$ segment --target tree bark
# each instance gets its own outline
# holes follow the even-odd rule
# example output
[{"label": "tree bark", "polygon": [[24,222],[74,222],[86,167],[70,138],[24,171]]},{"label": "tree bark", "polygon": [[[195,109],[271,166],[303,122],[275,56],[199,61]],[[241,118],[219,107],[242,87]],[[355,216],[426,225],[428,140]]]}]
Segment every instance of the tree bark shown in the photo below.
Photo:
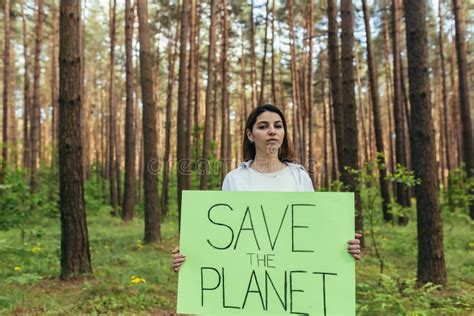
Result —
[{"label": "tree bark", "polygon": [[[399,7],[398,0],[392,0],[392,31],[393,63],[394,93],[393,106],[395,122],[395,128],[396,140],[395,144],[396,158],[396,163],[407,168],[406,151],[408,144],[405,143],[405,120],[402,99],[402,89],[401,74],[402,68],[401,64],[399,42],[400,44],[399,27],[398,25],[399,21],[398,15]],[[408,207],[410,203],[407,189],[403,183],[397,182],[396,187],[397,203],[404,207]],[[404,216],[399,216],[399,223],[406,225],[408,221],[408,217]]]},{"label": "tree bark", "polygon": [[[163,170],[161,202],[162,219],[163,221],[168,213],[169,209],[168,201],[169,197],[169,173],[171,166],[171,132],[173,113],[172,102],[173,104],[173,94],[175,79],[175,65],[177,50],[177,45],[180,31],[179,24],[177,22],[174,42],[170,41],[168,45],[168,80],[167,85],[166,108],[165,135],[165,150],[163,160]],[[177,13],[180,10],[179,5],[177,5]]]},{"label": "tree bark", "polygon": [[213,95],[215,93],[214,89],[215,85],[215,70],[214,72],[216,53],[216,28],[217,6],[217,0],[211,0],[211,11],[209,35],[209,40],[207,76],[208,80],[206,89],[205,100],[205,118],[202,157],[200,163],[200,169],[201,173],[200,182],[200,189],[205,191],[208,187],[209,160],[208,162],[211,141],[211,110]]},{"label": "tree bark", "polygon": [[125,128],[125,177],[124,196],[122,206],[122,220],[127,221],[133,220],[135,212],[136,182],[136,165],[135,160],[136,156],[135,135],[134,101],[133,96],[134,92],[133,65],[132,47],[133,35],[134,13],[131,4],[131,0],[125,0],[125,39],[126,61],[125,67],[126,69],[126,105]]},{"label": "tree bark", "polygon": [[160,213],[158,207],[158,190],[157,165],[158,161],[156,144],[157,140],[156,117],[157,111],[154,97],[153,86],[153,54],[152,47],[150,43],[150,27],[148,23],[148,15],[147,0],[137,0],[137,5],[139,21],[140,62],[140,77],[142,93],[143,107],[142,127],[143,131],[144,147],[144,171],[145,215],[145,231],[144,242],[149,243],[159,242],[161,240],[160,217]]},{"label": "tree bark", "polygon": [[177,120],[177,180],[178,214],[179,220],[181,217],[181,203],[182,191],[187,189],[189,172],[189,157],[186,156],[186,125],[189,119],[187,111],[187,88],[188,90],[187,52],[189,21],[188,11],[189,11],[190,0],[183,0],[183,4],[181,8],[181,24],[180,41],[179,62],[178,97]]},{"label": "tree bark", "polygon": [[[343,161],[344,167],[348,167],[355,170],[359,170],[358,153],[358,135],[357,128],[356,105],[354,87],[354,68],[353,61],[354,57],[353,53],[354,39],[354,8],[351,0],[341,0],[341,70],[344,75],[342,81],[343,93],[342,104],[344,115],[344,132]],[[343,169],[342,180],[349,190],[355,193],[355,229],[361,233],[363,230],[362,212],[360,194],[355,176],[348,170]]]},{"label": "tree bark", "polygon": [[249,18],[250,30],[249,34],[250,38],[250,58],[251,74],[250,79],[251,89],[252,103],[251,109],[255,108],[258,105],[257,100],[256,77],[256,64],[255,41],[255,34],[254,11],[254,0],[251,0],[250,16]]},{"label": "tree bark", "polygon": [[[458,77],[459,101],[460,105],[463,146],[463,155],[467,177],[472,177],[474,173],[473,169],[474,165],[474,148],[472,132],[471,111],[470,105],[468,73],[465,32],[465,28],[464,13],[462,9],[461,1],[457,0],[452,0],[452,4],[455,21],[456,37],[456,51],[458,70]],[[471,201],[470,206],[470,215],[471,219],[474,219],[474,202]],[[474,187],[469,194],[474,195]]]},{"label": "tree bark", "polygon": [[115,76],[114,71],[115,61],[116,23],[116,0],[110,0],[113,2],[110,7],[111,11],[110,16],[110,46],[109,77],[109,111],[108,156],[108,164],[109,170],[108,174],[109,180],[110,201],[113,215],[117,215],[117,208],[118,202],[116,176],[116,152],[115,148],[116,138],[116,120],[115,116],[116,112],[115,107]]},{"label": "tree bark", "polygon": [[29,126],[31,106],[30,89],[29,66],[30,64],[28,54],[28,44],[27,33],[26,18],[24,12],[24,0],[21,4],[22,27],[23,39],[23,54],[25,62],[24,63],[24,76],[23,99],[24,103],[23,124],[23,168],[27,170],[31,167],[30,156],[30,143]]},{"label": "tree bark", "polygon": [[81,90],[81,68],[82,64],[80,48],[80,28],[81,22],[80,1],[60,0],[60,49],[59,53],[60,67],[59,112],[59,153],[61,232],[61,279],[66,280],[82,274],[92,273],[89,246],[85,204],[84,198],[81,133],[80,123],[82,101]]},{"label": "tree bark", "polygon": [[335,0],[328,0],[327,3],[328,27],[328,44],[329,66],[329,71],[331,84],[332,106],[334,110],[334,119],[336,140],[338,165],[339,173],[340,175],[344,171],[343,156],[343,145],[344,129],[342,101],[341,65],[338,42],[337,10]]},{"label": "tree bark", "polygon": [[[230,171],[231,159],[231,150],[229,138],[230,136],[230,127],[229,104],[229,94],[228,87],[229,83],[228,76],[228,67],[227,56],[228,38],[229,34],[227,16],[227,0],[222,0],[222,42],[221,61],[222,67],[221,71],[222,79],[221,102],[221,150],[220,154],[221,160],[221,179],[223,180],[226,174]],[[264,71],[263,67],[261,71]]]},{"label": "tree bark", "polygon": [[412,107],[412,113],[411,118],[413,131],[411,135],[412,160],[416,178],[420,179],[421,183],[414,188],[417,201],[418,264],[417,273],[418,283],[423,284],[430,282],[445,286],[447,281],[443,245],[443,235],[438,196],[438,181],[436,173],[435,143],[431,110],[428,52],[428,42],[426,20],[426,1],[405,1],[405,13],[407,48],[408,55],[410,100]]},{"label": "tree bark", "polygon": [[308,45],[309,47],[308,56],[307,85],[307,105],[308,137],[308,141],[309,145],[308,150],[308,172],[313,183],[313,186],[315,186],[316,182],[315,172],[316,162],[314,155],[313,144],[313,81],[313,30],[314,8],[314,0],[310,0],[309,6],[308,25]]},{"label": "tree bark", "polygon": [[263,104],[264,100],[265,77],[266,67],[267,46],[268,40],[268,33],[269,15],[270,11],[269,8],[270,0],[267,0],[266,5],[265,29],[264,36],[264,47],[262,63],[261,74],[261,83],[259,100],[258,102],[260,105]]},{"label": "tree bark", "polygon": [[443,117],[443,129],[441,132],[445,141],[445,148],[441,150],[442,155],[444,149],[444,155],[448,172],[452,170],[451,157],[451,152],[450,129],[449,118],[450,116],[448,102],[448,95],[446,79],[447,79],[446,65],[444,53],[444,19],[442,11],[442,2],[439,2],[438,6],[439,22],[439,32],[438,37],[439,43],[439,53],[441,68],[442,92],[442,114],[440,113]]},{"label": "tree bark", "polygon": [[37,7],[37,20],[35,30],[35,43],[34,64],[34,68],[33,101],[30,134],[31,147],[30,156],[31,163],[30,172],[30,184],[31,192],[35,193],[38,185],[36,173],[38,162],[39,151],[41,122],[40,117],[40,90],[39,92],[40,84],[40,57],[42,41],[43,18],[43,0],[38,0]]},{"label": "tree bark", "polygon": [[384,141],[383,142],[382,121],[380,112],[381,107],[379,98],[378,75],[377,67],[374,58],[374,54],[372,48],[372,41],[370,23],[370,16],[369,14],[366,0],[362,0],[362,4],[364,16],[364,20],[366,33],[367,47],[368,68],[370,84],[370,95],[372,102],[372,107],[374,122],[376,149],[379,154],[377,158],[379,165],[384,166],[379,169],[379,181],[382,200],[382,208],[384,221],[388,222],[392,220],[392,215],[389,211],[388,206],[390,202],[390,195],[389,182],[385,179],[387,175],[386,169]]},{"label": "tree bark", "polygon": [[277,103],[276,91],[275,72],[275,29],[276,11],[275,0],[272,0],[272,15],[271,36],[272,39],[271,44],[271,84],[272,102],[275,106]]},{"label": "tree bark", "polygon": [[9,0],[4,0],[4,34],[5,38],[4,47],[4,58],[3,97],[3,114],[2,137],[2,167],[0,173],[0,184],[4,183],[8,161],[8,148],[9,144],[8,141],[9,137],[8,132],[8,126],[9,107],[10,93],[9,89],[10,85],[10,19],[10,4]]}]

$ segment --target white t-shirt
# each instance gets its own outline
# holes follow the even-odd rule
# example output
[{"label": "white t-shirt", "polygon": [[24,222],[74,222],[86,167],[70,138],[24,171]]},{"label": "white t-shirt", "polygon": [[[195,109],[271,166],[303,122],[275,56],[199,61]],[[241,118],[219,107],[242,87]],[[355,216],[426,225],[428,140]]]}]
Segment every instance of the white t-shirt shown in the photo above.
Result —
[{"label": "white t-shirt", "polygon": [[289,167],[286,167],[281,170],[271,173],[261,173],[249,167],[250,174],[249,181],[249,187],[250,191],[273,191],[290,192],[294,192],[298,191],[296,180],[294,176]]}]

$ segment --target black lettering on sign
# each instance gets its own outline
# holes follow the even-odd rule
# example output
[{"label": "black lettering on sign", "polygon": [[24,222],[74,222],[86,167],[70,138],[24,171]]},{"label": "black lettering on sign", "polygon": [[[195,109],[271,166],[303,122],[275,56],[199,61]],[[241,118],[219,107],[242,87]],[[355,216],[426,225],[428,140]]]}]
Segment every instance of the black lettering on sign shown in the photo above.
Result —
[{"label": "black lettering on sign", "polygon": [[313,274],[320,274],[322,275],[323,283],[323,298],[324,316],[328,315],[327,314],[326,299],[326,275],[337,275],[337,273],[319,272],[313,272]]},{"label": "black lettering on sign", "polygon": [[273,241],[272,241],[269,230],[265,214],[263,206],[261,204],[260,208],[261,207],[262,214],[266,229],[269,242],[270,245],[272,250],[274,250],[276,242],[279,236],[284,220],[286,216],[289,205],[287,205],[281,220],[280,225],[277,232],[275,237]]},{"label": "black lettering on sign", "polygon": [[[260,298],[263,310],[267,310],[266,306],[264,302],[263,298],[258,281],[257,279],[255,270],[253,270],[250,278],[245,296],[242,306],[242,309],[244,309],[247,301],[248,295],[250,293],[258,293]],[[252,284],[252,280],[255,280],[255,283],[257,287],[257,290],[250,290]]]},{"label": "black lettering on sign", "polygon": [[[236,249],[239,239],[240,235],[242,231],[252,231],[258,250],[260,250],[260,248],[255,231],[254,225],[252,219],[251,213],[250,211],[250,207],[247,207],[246,211],[242,220],[242,221],[236,240],[234,247],[234,249]],[[248,216],[250,223],[250,227],[243,227],[247,216]]]},{"label": "black lettering on sign", "polygon": [[[204,291],[210,291],[214,290],[218,288],[221,282],[221,277],[218,270],[212,267],[201,267],[201,306],[204,306]],[[218,280],[217,285],[216,285],[213,287],[204,287],[204,270],[208,270],[213,271],[217,274],[218,278]]]},{"label": "black lettering on sign", "polygon": [[287,271],[284,272],[284,283],[283,296],[283,300],[282,298],[278,292],[268,272],[266,270],[265,272],[265,305],[268,309],[268,295],[269,291],[268,284],[270,283],[284,310],[287,311]]},{"label": "black lettering on sign", "polygon": [[315,252],[312,250],[310,250],[296,249],[295,240],[295,231],[296,229],[300,229],[309,228],[309,226],[307,226],[295,225],[295,208],[298,207],[315,207],[315,205],[313,204],[292,204],[291,219],[292,217],[292,252]]},{"label": "black lettering on sign", "polygon": [[304,290],[298,289],[294,289],[293,284],[293,273],[307,273],[307,271],[300,270],[296,270],[294,271],[290,271],[290,277],[289,275],[290,283],[290,313],[292,314],[305,315],[309,315],[308,313],[298,312],[293,310],[293,292],[300,292],[300,293],[304,292]]},{"label": "black lettering on sign", "polygon": [[207,241],[210,246],[216,249],[220,250],[224,250],[230,247],[234,239],[234,233],[231,227],[225,224],[214,221],[211,217],[211,211],[216,207],[223,206],[227,207],[232,211],[233,211],[232,207],[230,205],[226,204],[214,204],[208,211],[208,217],[209,221],[216,225],[221,226],[227,227],[230,231],[231,234],[229,243],[226,245],[221,247],[214,245],[208,238]]},{"label": "black lettering on sign", "polygon": [[224,267],[222,267],[222,289],[223,303],[223,307],[226,308],[240,309],[240,307],[236,306],[226,305],[225,292],[225,278]]}]

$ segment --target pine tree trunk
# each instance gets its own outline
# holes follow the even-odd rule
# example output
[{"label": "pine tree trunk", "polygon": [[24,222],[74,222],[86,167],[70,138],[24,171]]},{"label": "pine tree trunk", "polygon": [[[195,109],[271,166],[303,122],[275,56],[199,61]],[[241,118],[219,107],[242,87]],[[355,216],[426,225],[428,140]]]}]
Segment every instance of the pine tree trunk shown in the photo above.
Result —
[{"label": "pine tree trunk", "polygon": [[264,47],[262,63],[261,74],[261,81],[260,94],[258,102],[258,104],[262,105],[265,101],[264,96],[265,98],[264,90],[265,86],[265,82],[266,60],[267,53],[268,33],[269,15],[270,11],[269,8],[270,0],[266,0],[266,13],[265,22],[264,43]]},{"label": "pine tree trunk", "polygon": [[221,150],[220,154],[221,160],[221,179],[223,179],[230,170],[231,160],[229,135],[230,136],[229,100],[228,81],[228,64],[227,60],[228,34],[227,2],[226,0],[222,0],[222,40],[221,63],[222,84],[221,103]]},{"label": "pine tree trunk", "polygon": [[[186,112],[187,116],[186,123],[185,148],[185,155],[188,160],[188,164],[191,165],[192,161],[192,149],[193,113],[194,105],[193,101],[195,97],[195,89],[196,87],[194,83],[199,78],[195,77],[196,55],[196,42],[195,42],[197,22],[196,11],[196,0],[191,0],[189,12],[190,26],[189,39],[189,50],[187,86],[187,105]],[[191,168],[188,168],[188,172],[185,175],[185,187],[187,190],[191,189]]]},{"label": "pine tree trunk", "polygon": [[343,146],[344,128],[342,102],[341,64],[338,41],[337,10],[335,0],[328,0],[327,3],[328,27],[328,44],[329,66],[329,70],[331,85],[332,106],[334,110],[334,119],[337,151],[337,155],[339,174],[342,174],[344,169],[343,156]]},{"label": "pine tree trunk", "polygon": [[8,161],[8,145],[9,147],[8,138],[8,128],[9,104],[10,98],[9,94],[10,80],[10,4],[9,0],[4,0],[4,34],[5,38],[4,47],[4,61],[3,92],[3,114],[2,137],[2,164],[0,174],[0,184],[4,183]]},{"label": "pine tree trunk", "polygon": [[193,57],[194,67],[193,65],[194,73],[194,79],[195,77],[194,86],[194,140],[193,144],[194,152],[194,158],[197,162],[199,155],[199,141],[201,136],[200,129],[200,113],[201,109],[200,104],[200,92],[201,94],[199,75],[200,71],[199,66],[200,62],[200,22],[201,14],[200,16],[201,8],[200,3],[198,2],[195,9],[196,19],[195,23],[196,27],[195,35],[193,39],[195,43],[194,53]]},{"label": "pine tree trunk", "polygon": [[276,91],[275,72],[275,29],[276,11],[275,0],[272,0],[272,15],[271,36],[272,39],[271,44],[271,84],[272,102],[275,106],[277,103]]},{"label": "pine tree trunk", "polygon": [[411,1],[405,0],[405,10],[406,32],[409,73],[410,99],[412,110],[411,118],[413,131],[411,135],[411,142],[413,165],[415,177],[421,180],[421,184],[415,187],[417,202],[418,263],[417,272],[418,284],[424,284],[430,282],[446,286],[446,272],[443,245],[443,235],[438,196],[438,180],[436,175],[435,144],[433,125],[431,114],[428,53],[428,42],[426,20],[426,1]]},{"label": "pine tree trunk", "polygon": [[[343,93],[342,104],[344,115],[344,129],[343,164],[351,169],[359,170],[358,153],[358,139],[355,95],[354,88],[354,68],[353,61],[354,57],[353,53],[354,41],[354,8],[351,0],[341,0],[341,70],[344,75],[342,82]],[[355,177],[349,170],[345,170],[342,174],[342,180],[349,190],[355,193],[355,227],[356,231],[363,232],[363,226],[360,194]]]},{"label": "pine tree trunk", "polygon": [[[60,67],[59,116],[59,154],[60,192],[61,230],[61,279],[66,280],[82,274],[92,273],[84,197],[81,132],[80,124],[82,100],[81,91],[81,68],[82,64],[80,48],[80,28],[81,22],[80,1],[62,0],[60,4],[60,49],[59,53]],[[69,80],[72,78],[79,78],[76,80]]]},{"label": "pine tree trunk", "polygon": [[439,32],[438,37],[439,43],[439,53],[441,68],[442,92],[442,111],[443,123],[443,129],[441,132],[443,135],[445,147],[441,150],[442,154],[444,149],[444,155],[448,172],[452,170],[451,157],[451,152],[450,129],[449,120],[448,120],[450,116],[448,102],[448,95],[446,79],[447,79],[446,65],[444,53],[444,19],[442,11],[442,2],[438,3],[439,9]]},{"label": "pine tree trunk", "polygon": [[[52,8],[53,13],[52,21],[51,50],[51,94],[52,116],[52,126],[51,130],[52,140],[51,144],[53,149],[52,152],[52,165],[56,164],[54,155],[55,149],[57,142],[58,120],[58,91],[57,58],[56,52],[57,46],[57,40],[56,40],[58,32],[57,23],[58,23],[57,16],[57,10],[54,8]],[[84,39],[81,37],[81,41]]]},{"label": "pine tree trunk", "polygon": [[[465,29],[464,13],[462,9],[461,1],[457,0],[452,0],[452,4],[455,21],[456,37],[456,51],[458,70],[458,79],[459,83],[458,87],[459,91],[459,101],[460,105],[463,146],[463,155],[467,177],[472,177],[474,172],[474,148],[472,132],[471,111],[470,105],[468,73],[466,48]],[[474,219],[474,202],[471,201],[470,206],[470,215],[471,219]],[[469,194],[474,195],[474,187]]]},{"label": "pine tree trunk", "polygon": [[316,162],[314,155],[313,146],[313,83],[313,34],[314,4],[314,0],[310,0],[309,6],[308,25],[308,44],[309,48],[308,55],[307,85],[307,98],[308,102],[307,104],[308,136],[308,141],[309,145],[308,150],[308,172],[313,183],[313,186],[315,186],[316,182],[315,172]]},{"label": "pine tree trunk", "polygon": [[250,16],[249,19],[250,29],[249,33],[250,37],[250,58],[251,74],[250,78],[252,102],[251,109],[255,108],[258,105],[257,100],[256,77],[256,64],[255,41],[255,34],[254,11],[254,0],[251,0]]},{"label": "pine tree trunk", "polygon": [[40,119],[40,70],[40,57],[42,40],[43,18],[43,0],[38,0],[37,7],[37,20],[35,30],[35,42],[34,65],[34,69],[33,100],[31,121],[30,134],[31,147],[30,156],[31,165],[30,170],[30,186],[32,193],[36,192],[38,186],[36,172],[38,163],[39,153],[41,120]]},{"label": "pine tree trunk", "polygon": [[[169,196],[169,177],[171,165],[171,129],[173,114],[173,110],[172,106],[173,100],[173,95],[175,76],[175,65],[177,50],[178,37],[180,32],[179,28],[179,24],[177,22],[174,42],[170,41],[168,45],[168,80],[167,85],[166,108],[165,135],[165,148],[163,160],[163,169],[161,202],[162,220],[164,220],[169,210],[169,206],[168,202]],[[177,12],[181,9],[177,5]]]},{"label": "pine tree trunk", "polygon": [[115,81],[114,83],[115,73],[114,71],[115,63],[116,21],[116,0],[110,0],[113,2],[110,7],[111,11],[110,18],[110,42],[109,87],[109,119],[108,142],[108,161],[109,173],[108,171],[109,181],[110,201],[112,209],[112,213],[115,217],[117,213],[118,200],[116,182],[116,152],[115,148],[116,138],[116,132],[115,87]]},{"label": "pine tree trunk", "polygon": [[[399,7],[398,0],[392,0],[392,32],[393,62],[394,94],[393,105],[395,122],[396,146],[396,163],[407,168],[406,153],[405,151],[408,144],[405,143],[405,118],[403,114],[402,86],[401,77],[402,66],[401,65],[399,44],[400,42],[399,29],[398,25],[399,21],[398,15]],[[397,197],[397,201],[402,207],[406,207],[410,205],[408,191],[404,184],[397,182],[396,187]],[[408,221],[408,217],[404,216],[399,216],[399,223],[406,225]]]},{"label": "pine tree trunk", "polygon": [[293,140],[295,147],[295,152],[298,153],[300,163],[303,158],[301,154],[302,148],[302,133],[301,131],[302,125],[300,109],[301,105],[301,98],[300,100],[298,81],[299,81],[298,74],[296,56],[296,37],[294,28],[293,15],[293,10],[292,5],[293,0],[288,0],[288,22],[290,39],[291,69],[291,92],[292,98],[293,120]]},{"label": "pine tree trunk", "polygon": [[23,54],[25,62],[24,63],[24,74],[23,78],[24,82],[23,93],[24,108],[23,119],[23,167],[26,171],[31,167],[30,156],[30,141],[28,124],[30,120],[31,103],[30,94],[30,89],[29,66],[30,64],[28,54],[28,42],[27,35],[26,18],[24,12],[24,2],[21,2],[22,29],[23,37]]},{"label": "pine tree trunk", "polygon": [[135,212],[136,178],[135,159],[136,155],[135,142],[135,128],[134,124],[135,120],[133,92],[134,94],[133,64],[132,47],[133,35],[134,13],[131,4],[131,0],[125,0],[125,39],[126,61],[125,67],[126,69],[126,105],[125,128],[125,175],[124,196],[122,206],[122,220],[127,221],[133,220]]},{"label": "pine tree trunk", "polygon": [[378,164],[385,167],[379,168],[379,181],[382,199],[382,208],[384,221],[388,222],[392,220],[392,215],[389,211],[388,206],[390,202],[390,197],[389,182],[385,179],[387,175],[385,156],[385,152],[382,129],[381,106],[379,98],[379,90],[377,76],[378,73],[376,64],[374,58],[374,54],[372,48],[372,41],[370,25],[370,18],[366,0],[362,0],[367,44],[367,52],[370,86],[370,95],[372,102],[372,109],[373,113],[376,147],[377,152],[382,155],[377,155]]},{"label": "pine tree trunk", "polygon": [[161,241],[160,214],[158,207],[158,179],[156,169],[158,161],[156,144],[157,142],[156,116],[157,112],[154,98],[153,85],[153,53],[150,41],[150,28],[148,20],[147,0],[137,0],[139,27],[140,57],[140,77],[142,94],[143,110],[142,125],[144,144],[144,168],[145,218],[145,226],[144,243],[155,243]]},{"label": "pine tree trunk", "polygon": [[[191,155],[192,144],[191,140],[193,127],[193,99],[196,95],[194,90],[195,86],[194,81],[198,79],[194,77],[195,59],[196,54],[195,53],[196,47],[195,43],[196,31],[196,0],[192,0],[190,3],[188,18],[190,22],[189,29],[189,47],[187,77],[186,113],[186,130],[184,146],[185,150],[185,155],[188,162],[188,166],[190,166],[192,162]],[[191,189],[191,168],[188,167],[184,177],[184,188],[187,190]]]},{"label": "pine tree trunk", "polygon": [[209,35],[208,63],[207,72],[208,70],[207,76],[208,80],[206,89],[205,102],[205,119],[203,141],[203,147],[202,156],[200,164],[201,177],[200,178],[200,190],[207,190],[208,187],[209,159],[211,140],[211,110],[213,95],[215,93],[214,89],[215,85],[215,69],[216,47],[216,29],[217,7],[217,0],[211,0],[211,11]]},{"label": "pine tree trunk", "polygon": [[187,111],[187,91],[188,87],[187,54],[188,35],[189,23],[189,18],[188,14],[189,10],[190,0],[183,0],[180,16],[181,22],[180,43],[179,60],[178,97],[177,120],[177,180],[178,210],[179,220],[181,217],[181,204],[182,190],[186,190],[188,181],[185,179],[188,177],[189,167],[189,157],[186,156],[186,127],[189,117]]}]

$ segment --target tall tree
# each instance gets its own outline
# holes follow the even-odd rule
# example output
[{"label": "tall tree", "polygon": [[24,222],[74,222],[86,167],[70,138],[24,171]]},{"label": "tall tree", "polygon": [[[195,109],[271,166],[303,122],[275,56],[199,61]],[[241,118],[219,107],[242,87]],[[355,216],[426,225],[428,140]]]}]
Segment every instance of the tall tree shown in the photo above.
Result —
[{"label": "tall tree", "polygon": [[[180,31],[179,28],[179,24],[177,22],[174,41],[169,40],[168,47],[168,76],[166,100],[166,110],[165,133],[165,148],[163,160],[163,170],[161,198],[161,205],[162,219],[167,215],[169,207],[168,203],[169,193],[169,173],[171,162],[171,129],[173,114],[172,103],[173,105],[173,94],[175,79],[175,65],[177,50],[177,45]],[[177,5],[177,12],[179,12],[179,5]],[[168,37],[171,38],[171,31]]]},{"label": "tall tree", "polygon": [[11,31],[10,26],[10,5],[9,0],[4,0],[4,60],[3,95],[3,117],[2,134],[3,132],[2,141],[2,164],[0,172],[0,184],[4,182],[4,180],[6,173],[8,158],[8,123],[9,107],[10,93],[9,89],[10,85],[10,35]]},{"label": "tall tree", "polygon": [[142,125],[144,144],[144,171],[145,215],[145,231],[144,242],[149,243],[159,242],[161,238],[160,219],[160,213],[158,207],[158,178],[154,167],[158,163],[157,148],[157,136],[156,119],[157,111],[154,97],[153,86],[153,51],[150,42],[150,28],[148,20],[148,11],[147,0],[137,0],[139,27],[140,57],[140,75],[143,109]]},{"label": "tall tree", "polygon": [[449,119],[449,113],[447,83],[447,79],[446,64],[444,52],[444,18],[442,10],[442,0],[438,4],[439,25],[438,40],[441,69],[442,90],[443,128],[442,132],[445,143],[445,152],[446,166],[449,171],[452,169],[451,158],[450,128]]},{"label": "tall tree", "polygon": [[271,88],[272,102],[274,105],[277,104],[275,74],[275,29],[276,13],[276,9],[275,0],[272,0],[272,15],[271,36]]},{"label": "tall tree", "polygon": [[329,66],[329,70],[331,85],[332,106],[334,113],[334,119],[336,140],[337,156],[339,173],[342,174],[343,170],[343,136],[344,130],[342,100],[341,66],[341,62],[340,57],[338,41],[337,10],[335,0],[328,0],[327,3],[328,27],[328,44]]},{"label": "tall tree", "polygon": [[[384,145],[382,128],[381,107],[379,98],[378,75],[377,67],[374,58],[374,54],[372,48],[372,40],[370,22],[370,15],[368,9],[366,0],[362,0],[362,5],[363,9],[367,43],[367,53],[370,87],[370,94],[372,102],[372,108],[374,120],[375,137],[376,145],[376,149],[379,154],[377,158],[379,162],[379,164],[385,166],[385,159],[384,155],[385,151]],[[387,222],[392,220],[392,215],[388,209],[388,205],[390,202],[390,190],[388,181],[385,179],[387,175],[386,168],[383,167],[379,169],[379,179],[381,194],[383,201],[382,203],[384,220]]]},{"label": "tall tree", "polygon": [[211,104],[215,87],[215,70],[214,72],[216,55],[216,28],[217,6],[217,0],[211,0],[211,10],[209,34],[209,39],[207,77],[207,84],[205,98],[205,117],[203,143],[203,148],[201,162],[200,190],[206,190],[208,187],[208,178],[209,168],[208,161],[211,142]]},{"label": "tall tree", "polygon": [[[193,113],[194,106],[193,100],[196,96],[195,91],[196,85],[194,84],[198,79],[195,69],[197,66],[196,41],[195,42],[197,25],[196,7],[197,5],[196,0],[191,0],[189,7],[189,18],[190,22],[189,29],[189,50],[187,68],[187,95],[186,104],[185,147],[185,155],[190,166],[192,159],[191,149],[192,151],[193,118],[194,120]],[[185,175],[185,189],[191,189],[191,169],[187,167],[187,171]]]},{"label": "tall tree", "polygon": [[111,0],[110,7],[110,13],[109,34],[110,38],[109,67],[109,98],[108,103],[109,109],[108,142],[108,169],[110,200],[113,214],[117,216],[117,211],[118,199],[116,183],[116,126],[115,93],[115,74],[114,70],[115,66],[115,55],[116,33],[116,0]]},{"label": "tall tree", "polygon": [[[400,54],[399,17],[399,0],[392,0],[392,27],[393,69],[394,90],[393,101],[393,107],[395,122],[395,128],[396,140],[395,145],[396,163],[401,165],[407,168],[406,152],[408,145],[406,141],[405,121],[402,96],[402,83],[401,79],[402,67]],[[396,191],[397,201],[401,206],[406,207],[410,205],[408,191],[404,184],[400,182],[396,182]],[[405,216],[399,216],[399,224],[406,224],[409,218]]]},{"label": "tall tree", "polygon": [[30,134],[31,147],[30,156],[31,167],[30,168],[30,187],[32,192],[36,192],[38,183],[36,173],[39,155],[40,135],[41,126],[40,125],[41,121],[40,116],[40,59],[42,40],[44,11],[43,13],[43,0],[38,0],[37,5],[37,18],[35,30],[35,41],[34,64],[33,100],[31,121]]},{"label": "tall tree", "polygon": [[189,10],[190,0],[183,0],[180,17],[181,25],[180,40],[179,63],[178,94],[177,123],[177,167],[177,182],[178,186],[177,190],[178,198],[178,213],[180,219],[181,209],[181,202],[182,190],[188,189],[188,183],[189,161],[189,157],[186,156],[186,123],[189,119],[187,111],[187,97],[188,81],[187,48],[188,40],[189,18]]},{"label": "tall tree", "polygon": [[269,8],[270,0],[267,0],[266,5],[265,29],[264,36],[264,47],[261,72],[261,80],[260,95],[258,101],[259,104],[263,104],[264,100],[265,76],[267,59],[267,53],[268,33],[269,15],[270,11]]},{"label": "tall tree", "polygon": [[23,38],[23,46],[24,68],[24,77],[23,99],[24,103],[23,114],[23,168],[28,169],[31,167],[30,158],[30,142],[29,127],[28,129],[30,118],[30,105],[31,101],[30,94],[30,87],[29,66],[30,64],[28,56],[28,43],[27,32],[26,19],[24,11],[24,0],[21,3],[22,28]]},{"label": "tall tree", "polygon": [[435,152],[435,140],[431,112],[430,85],[428,55],[428,42],[426,20],[426,2],[404,0],[406,30],[410,100],[412,108],[411,118],[412,122],[411,145],[413,166],[416,178],[420,179],[422,183],[415,187],[417,214],[418,254],[417,278],[419,283],[423,284],[430,282],[437,284],[446,285],[446,273],[443,244],[443,233],[439,207],[437,170]]},{"label": "tall tree", "polygon": [[60,49],[59,53],[60,67],[59,110],[59,152],[60,190],[61,232],[61,279],[67,280],[81,274],[92,273],[84,196],[81,132],[81,124],[80,120],[82,103],[80,74],[82,65],[80,46],[80,28],[81,22],[80,1],[66,0],[60,0]]},{"label": "tall tree", "polygon": [[[456,51],[458,70],[458,82],[460,110],[461,110],[463,143],[463,156],[465,164],[467,176],[471,178],[474,174],[474,148],[472,131],[471,112],[469,94],[469,89],[468,72],[465,33],[465,28],[464,13],[462,9],[462,0],[452,0],[452,6],[455,20],[456,38]],[[474,219],[474,202],[471,201],[470,208],[470,215],[471,219]],[[474,189],[472,189],[470,194],[474,195]]]},{"label": "tall tree", "polygon": [[[53,166],[56,162],[56,158],[54,157],[55,149],[57,142],[58,120],[58,109],[59,105],[58,98],[58,75],[57,73],[58,69],[57,65],[58,61],[57,54],[57,45],[58,25],[59,23],[57,15],[57,10],[54,6],[52,9],[52,29],[50,49],[51,53],[51,72],[50,76],[51,96],[51,105],[52,109],[51,122],[51,138],[52,148],[52,157],[51,161]],[[81,53],[83,50],[83,45],[84,37],[81,33]],[[82,74],[85,67],[82,67]],[[83,28],[81,26],[81,31]]]},{"label": "tall tree", "polygon": [[[227,53],[228,45],[228,38],[229,34],[227,16],[227,0],[222,0],[222,39],[221,62],[222,85],[221,92],[221,144],[221,178],[223,179],[226,174],[230,171],[231,159],[230,129],[229,91],[228,90],[229,81]],[[263,90],[261,90],[261,96],[263,95]],[[264,71],[262,67],[262,72]]]},{"label": "tall tree", "polygon": [[250,72],[251,70],[250,77],[251,92],[252,100],[252,104],[251,109],[255,108],[257,105],[257,101],[256,78],[256,64],[255,41],[255,33],[254,10],[254,6],[255,8],[254,0],[251,0],[250,14],[249,19],[249,24],[250,31],[249,29],[250,43]]},{"label": "tall tree", "polygon": [[125,67],[126,73],[126,105],[125,128],[125,183],[122,207],[122,219],[125,221],[133,220],[134,216],[135,199],[136,191],[136,175],[135,162],[136,152],[135,148],[134,103],[133,94],[134,94],[133,63],[132,49],[133,33],[134,13],[131,4],[131,0],[125,0],[125,39],[126,61]]},{"label": "tall tree", "polygon": [[361,206],[360,194],[355,176],[351,171],[346,169],[346,167],[355,170],[359,169],[358,152],[358,133],[356,112],[357,114],[354,86],[355,81],[354,72],[354,63],[353,65],[354,56],[353,52],[354,46],[354,10],[352,0],[341,0],[341,50],[341,70],[344,75],[342,81],[343,92],[342,105],[344,116],[343,160],[344,170],[342,174],[342,180],[349,190],[355,193],[356,224],[356,230],[363,231],[362,211]]},{"label": "tall tree", "polygon": [[311,178],[313,182],[313,185],[316,184],[315,171],[315,162],[313,146],[313,30],[314,8],[314,0],[310,0],[309,7],[309,13],[307,18],[308,32],[308,43],[309,49],[308,56],[307,83],[306,81],[307,95],[307,105],[308,137],[308,171]]}]

